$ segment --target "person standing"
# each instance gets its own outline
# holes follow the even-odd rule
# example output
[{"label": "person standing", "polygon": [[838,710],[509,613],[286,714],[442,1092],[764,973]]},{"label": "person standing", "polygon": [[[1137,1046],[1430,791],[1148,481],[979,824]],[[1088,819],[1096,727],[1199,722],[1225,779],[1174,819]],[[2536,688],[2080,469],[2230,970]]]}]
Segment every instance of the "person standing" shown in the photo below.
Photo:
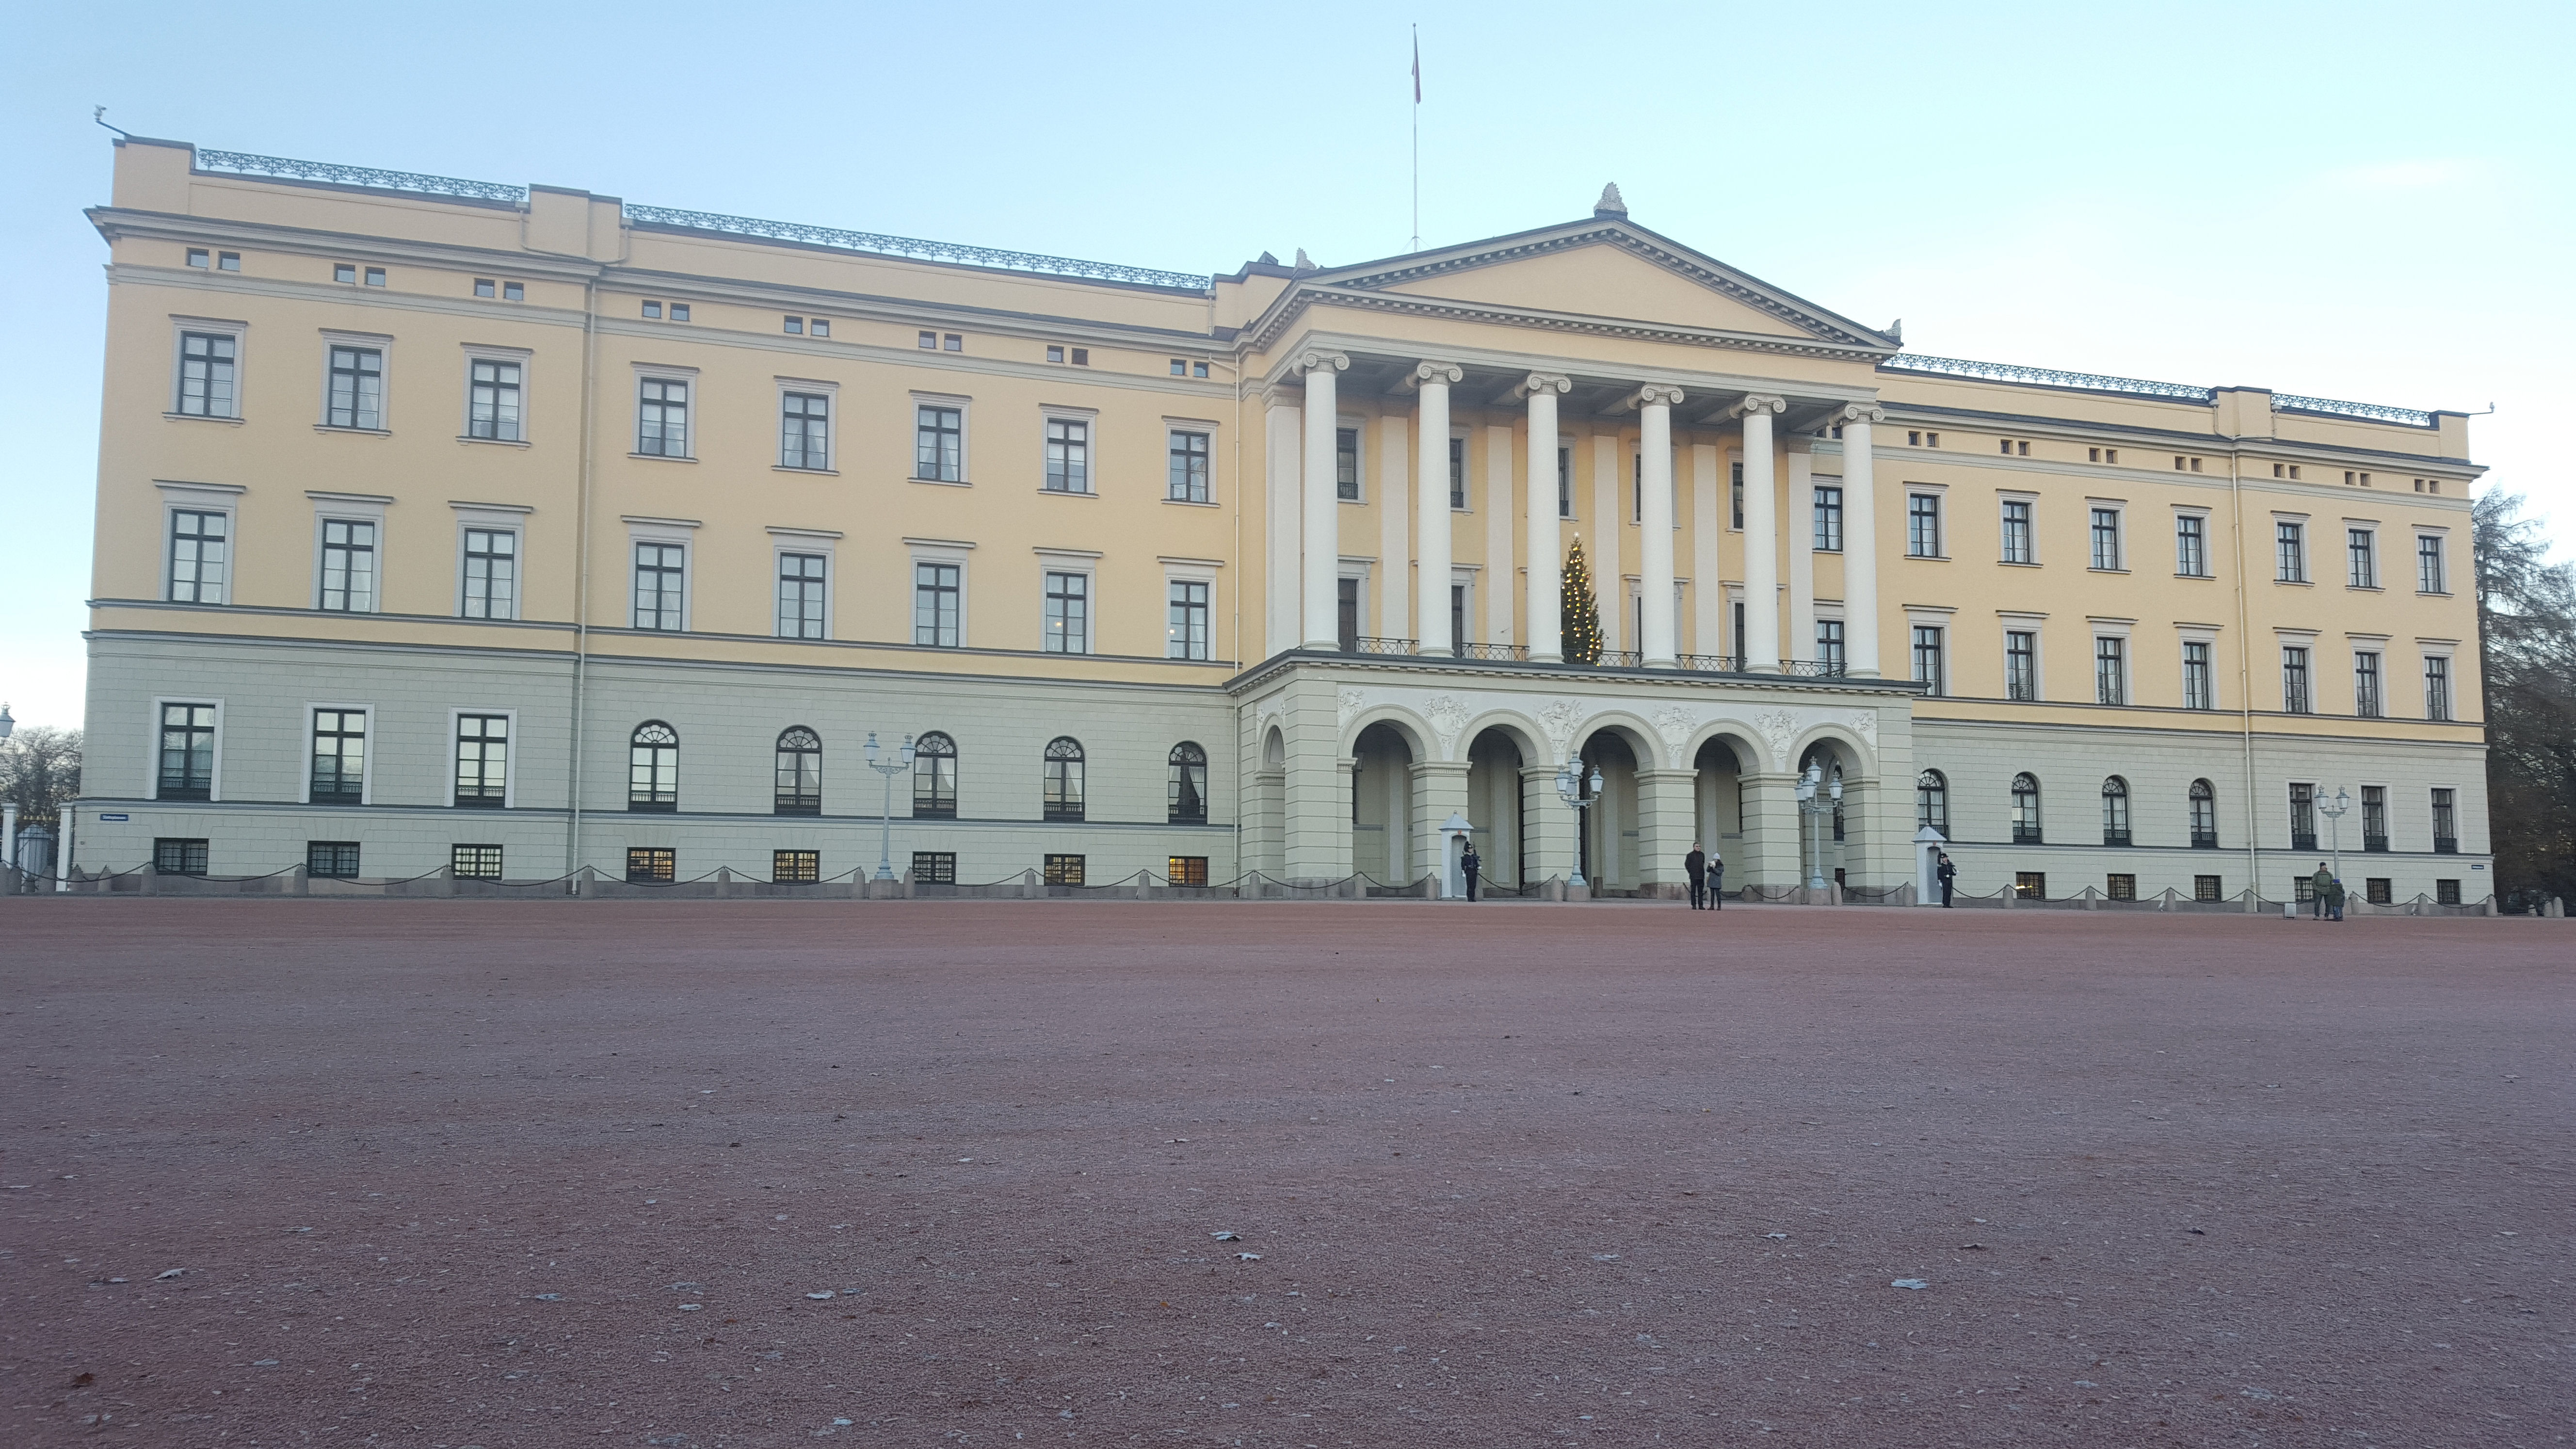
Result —
[{"label": "person standing", "polygon": [[1707,858],[1699,842],[1694,842],[1684,859],[1684,868],[1688,878],[1690,907],[1694,910],[1704,909],[1706,889]]},{"label": "person standing", "polygon": [[2328,885],[2324,893],[2326,920],[2342,922],[2345,896],[2345,889],[2339,878],[2328,877]]},{"label": "person standing", "polygon": [[1722,909],[1723,880],[1725,865],[1721,855],[1713,852],[1705,855],[1706,895],[1709,910]]},{"label": "person standing", "polygon": [[1956,867],[1945,851],[1937,855],[1936,874],[1939,886],[1941,908],[1952,908]]},{"label": "person standing", "polygon": [[2326,864],[2321,861],[2310,880],[2312,908],[2310,915],[2311,920],[2321,921],[2327,918],[2327,907],[2328,893],[2335,883],[2334,878]]},{"label": "person standing", "polygon": [[1478,899],[1478,889],[1481,866],[1481,858],[1470,839],[1465,845],[1461,861],[1467,900],[1472,903]]}]

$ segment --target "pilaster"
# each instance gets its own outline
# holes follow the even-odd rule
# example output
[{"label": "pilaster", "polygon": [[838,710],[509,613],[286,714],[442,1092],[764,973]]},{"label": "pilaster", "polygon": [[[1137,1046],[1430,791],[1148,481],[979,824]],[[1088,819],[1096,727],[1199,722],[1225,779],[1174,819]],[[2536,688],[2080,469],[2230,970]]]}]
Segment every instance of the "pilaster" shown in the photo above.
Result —
[{"label": "pilaster", "polygon": [[[1426,871],[1445,882],[1447,862],[1447,846],[1440,829],[1452,813],[1467,814],[1469,803],[1469,764],[1464,761],[1421,761],[1411,765],[1413,831],[1411,856],[1417,877]],[[1470,815],[1470,824],[1485,824],[1474,820]]]},{"label": "pilaster", "polygon": [[1639,864],[1643,888],[1650,894],[1676,898],[1684,893],[1688,879],[1682,861],[1696,834],[1696,772],[1689,770],[1650,769],[1636,773],[1639,801]]},{"label": "pilaster", "polygon": [[1804,884],[1803,866],[1800,860],[1801,824],[1794,793],[1797,777],[1793,772],[1742,774],[1744,871],[1741,880],[1730,876],[1730,887],[1757,886],[1781,888]]},{"label": "pilaster", "polygon": [[1553,879],[1561,881],[1573,875],[1577,861],[1576,812],[1558,798],[1555,783],[1558,764],[1548,763],[1522,766],[1523,826],[1528,842],[1525,852],[1531,883]]},{"label": "pilaster", "polygon": [[1280,722],[1286,755],[1281,877],[1298,885],[1340,882],[1352,873],[1351,826],[1352,758],[1341,749],[1336,689],[1327,680],[1302,680],[1290,690]]}]

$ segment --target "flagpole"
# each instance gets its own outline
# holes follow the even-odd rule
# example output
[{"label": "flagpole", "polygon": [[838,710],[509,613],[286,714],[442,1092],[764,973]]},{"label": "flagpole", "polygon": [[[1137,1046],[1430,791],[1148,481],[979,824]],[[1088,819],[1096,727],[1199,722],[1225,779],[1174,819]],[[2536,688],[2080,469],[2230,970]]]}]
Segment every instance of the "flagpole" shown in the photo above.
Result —
[{"label": "flagpole", "polygon": [[1412,234],[1410,251],[1418,252],[1421,248],[1420,223],[1419,120],[1421,93],[1418,24],[1413,27],[1413,73],[1414,91],[1412,113]]}]

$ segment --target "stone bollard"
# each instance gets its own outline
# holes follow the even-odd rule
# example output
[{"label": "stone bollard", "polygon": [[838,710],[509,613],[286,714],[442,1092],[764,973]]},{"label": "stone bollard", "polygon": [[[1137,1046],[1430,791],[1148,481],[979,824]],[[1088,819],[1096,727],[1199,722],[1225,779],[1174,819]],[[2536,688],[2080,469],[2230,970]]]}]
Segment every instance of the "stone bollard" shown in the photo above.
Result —
[{"label": "stone bollard", "polygon": [[309,872],[307,866],[299,863],[291,869],[286,878],[285,889],[286,893],[293,896],[308,896],[310,892]]},{"label": "stone bollard", "polygon": [[141,883],[141,893],[147,896],[160,895],[160,873],[155,862],[145,865],[140,873]]},{"label": "stone bollard", "polygon": [[585,865],[580,869],[574,884],[574,895],[578,898],[589,899],[597,897],[597,874],[593,867]]},{"label": "stone bollard", "polygon": [[715,879],[715,896],[720,899],[729,898],[735,894],[733,875],[729,867],[720,866]]}]

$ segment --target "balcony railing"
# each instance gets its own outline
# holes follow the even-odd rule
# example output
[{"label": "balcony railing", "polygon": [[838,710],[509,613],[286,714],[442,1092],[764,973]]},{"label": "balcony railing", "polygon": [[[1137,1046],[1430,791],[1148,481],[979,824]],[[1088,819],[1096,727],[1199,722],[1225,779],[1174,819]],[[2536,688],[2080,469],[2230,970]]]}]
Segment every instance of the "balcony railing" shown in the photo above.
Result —
[{"label": "balcony railing", "polygon": [[1643,668],[1644,660],[1642,651],[1608,650],[1604,649],[1600,654],[1596,662],[1599,667],[1614,667]]},{"label": "balcony railing", "polygon": [[2390,847],[2389,837],[2384,834],[2364,835],[2364,851],[2370,853],[2384,853],[2389,851]]},{"label": "balcony railing", "polygon": [[2190,844],[2192,848],[2219,849],[2218,835],[2214,830],[2206,831],[2194,830],[2191,835]]},{"label": "balcony railing", "polygon": [[2291,848],[2295,851],[2305,852],[2316,850],[2318,837],[2313,830],[2301,831],[2294,829],[2291,835]]},{"label": "balcony railing", "polygon": [[2103,843],[2107,846],[2127,846],[2131,844],[2131,832],[2124,828],[2119,829],[2105,828],[2103,835]]},{"label": "balcony railing", "polygon": [[[1841,660],[1781,660],[1774,666],[1757,671],[1751,668],[1748,656],[1719,654],[1678,654],[1675,664],[1683,672],[1733,674],[1757,673],[1765,677],[1838,678],[1848,676],[1848,664]],[[1345,637],[1338,647],[1347,654],[1412,656],[1424,654],[1417,639],[1360,635]],[[1469,642],[1452,645],[1445,655],[1463,660],[1525,662],[1531,658],[1527,645]],[[1604,650],[1588,667],[1643,669],[1646,661],[1641,650]],[[1434,650],[1422,657],[1442,657],[1443,652]],[[1566,661],[1576,667],[1587,667],[1578,661]]]},{"label": "balcony railing", "polygon": [[1496,661],[1525,661],[1530,656],[1526,646],[1488,643],[1465,643],[1456,646],[1457,657],[1470,659]]},{"label": "balcony railing", "polygon": [[2434,852],[2438,854],[2455,854],[2459,851],[2457,837],[2436,835],[2433,844]]},{"label": "balcony railing", "polygon": [[1397,655],[1410,655],[1417,652],[1419,641],[1415,639],[1367,636],[1356,636],[1345,652],[1364,654]]}]

